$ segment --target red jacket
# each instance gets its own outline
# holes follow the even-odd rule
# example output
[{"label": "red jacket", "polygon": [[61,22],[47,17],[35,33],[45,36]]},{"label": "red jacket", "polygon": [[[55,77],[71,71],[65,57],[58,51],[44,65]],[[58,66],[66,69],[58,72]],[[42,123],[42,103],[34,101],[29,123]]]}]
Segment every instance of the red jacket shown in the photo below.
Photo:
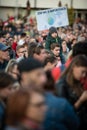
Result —
[{"label": "red jacket", "polygon": [[16,53],[16,49],[17,43],[16,42],[13,42],[12,47],[12,48]]},{"label": "red jacket", "polygon": [[[61,72],[61,67],[56,67],[52,69],[52,75],[55,81],[57,81],[58,80],[60,76],[62,71]],[[64,66],[66,67],[64,68],[67,68],[71,62],[72,59],[71,58],[68,60],[67,61]]]}]

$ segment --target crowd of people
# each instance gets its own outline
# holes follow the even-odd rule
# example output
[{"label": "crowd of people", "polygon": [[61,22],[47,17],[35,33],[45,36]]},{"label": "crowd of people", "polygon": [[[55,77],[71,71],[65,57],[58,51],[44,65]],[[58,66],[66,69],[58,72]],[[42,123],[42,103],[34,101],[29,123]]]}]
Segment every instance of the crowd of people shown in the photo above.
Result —
[{"label": "crowd of people", "polygon": [[87,25],[86,21],[82,21],[79,19],[75,20],[72,26],[62,27],[60,28],[50,27],[49,30],[41,31],[37,31],[37,24],[35,19],[31,19],[27,22],[20,21],[15,21],[14,17],[10,17],[6,22],[0,19],[0,129],[3,130],[87,130]]}]

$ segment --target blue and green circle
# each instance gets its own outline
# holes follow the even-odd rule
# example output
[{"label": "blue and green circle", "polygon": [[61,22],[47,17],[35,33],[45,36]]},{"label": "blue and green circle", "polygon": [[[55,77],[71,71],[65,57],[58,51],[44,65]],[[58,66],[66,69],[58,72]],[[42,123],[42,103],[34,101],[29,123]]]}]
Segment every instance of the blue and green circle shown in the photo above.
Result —
[{"label": "blue and green circle", "polygon": [[48,23],[49,25],[53,25],[54,23],[54,18],[52,17],[48,17]]}]

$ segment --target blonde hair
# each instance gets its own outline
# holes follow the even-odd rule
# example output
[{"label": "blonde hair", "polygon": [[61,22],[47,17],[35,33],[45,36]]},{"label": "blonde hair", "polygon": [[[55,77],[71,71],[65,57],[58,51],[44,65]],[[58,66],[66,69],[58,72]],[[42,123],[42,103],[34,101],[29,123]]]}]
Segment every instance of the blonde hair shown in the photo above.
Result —
[{"label": "blonde hair", "polygon": [[8,63],[6,68],[5,71],[5,72],[9,73],[7,72],[11,72],[14,66],[18,64],[17,63],[15,59],[11,59]]}]

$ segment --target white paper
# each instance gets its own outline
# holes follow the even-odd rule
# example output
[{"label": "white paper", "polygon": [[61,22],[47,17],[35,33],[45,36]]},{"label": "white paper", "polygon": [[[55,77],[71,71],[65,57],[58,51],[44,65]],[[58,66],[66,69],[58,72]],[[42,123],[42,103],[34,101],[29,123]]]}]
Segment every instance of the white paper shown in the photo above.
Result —
[{"label": "white paper", "polygon": [[67,12],[67,8],[65,7],[60,7],[58,8],[51,9],[36,11],[36,13],[37,27],[39,31],[48,29],[53,26],[56,27],[63,27],[69,25],[68,15]]}]

